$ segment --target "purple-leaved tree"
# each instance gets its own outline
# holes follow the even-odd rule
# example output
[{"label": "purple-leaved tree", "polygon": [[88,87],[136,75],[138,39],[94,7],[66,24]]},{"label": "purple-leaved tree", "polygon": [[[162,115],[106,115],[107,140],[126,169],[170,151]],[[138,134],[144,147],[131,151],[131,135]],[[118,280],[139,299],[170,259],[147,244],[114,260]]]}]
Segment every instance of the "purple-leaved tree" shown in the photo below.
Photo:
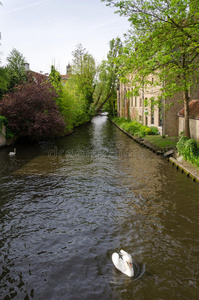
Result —
[{"label": "purple-leaved tree", "polygon": [[51,85],[48,81],[43,79],[42,76],[34,74],[34,77],[29,74],[29,78],[27,82],[20,85],[12,93],[5,95],[3,99],[0,103],[0,114],[7,118],[9,128],[20,138],[26,138],[30,140],[43,140],[63,136],[65,132],[65,123],[62,117],[59,112],[56,102],[57,95]]}]

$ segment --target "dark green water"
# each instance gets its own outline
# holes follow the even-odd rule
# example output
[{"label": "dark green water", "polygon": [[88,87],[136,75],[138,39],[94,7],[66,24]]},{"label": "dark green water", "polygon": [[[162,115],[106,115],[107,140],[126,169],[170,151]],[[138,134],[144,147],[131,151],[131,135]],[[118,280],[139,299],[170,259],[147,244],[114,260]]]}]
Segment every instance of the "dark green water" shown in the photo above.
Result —
[{"label": "dark green water", "polygon": [[[170,163],[135,143],[120,131],[104,116],[97,116],[88,124],[77,129],[75,133],[64,139],[41,143],[37,145],[17,145],[17,157],[9,157],[8,152],[12,150],[7,148],[0,150],[0,231],[1,235],[0,246],[0,299],[68,300],[101,299],[148,299],[199,299],[199,185],[175,169]],[[126,250],[134,258],[135,278],[130,278],[116,270],[111,261],[112,253],[121,249]]]}]

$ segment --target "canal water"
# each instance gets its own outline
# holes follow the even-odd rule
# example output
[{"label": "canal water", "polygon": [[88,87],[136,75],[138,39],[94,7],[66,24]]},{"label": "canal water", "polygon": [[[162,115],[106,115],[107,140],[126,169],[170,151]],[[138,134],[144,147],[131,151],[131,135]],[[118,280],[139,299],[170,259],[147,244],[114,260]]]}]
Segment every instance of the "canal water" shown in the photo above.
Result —
[{"label": "canal water", "polygon": [[[16,145],[17,153],[15,157],[9,157],[8,153],[14,148],[5,148],[0,150],[0,292],[0,299],[70,300],[115,299],[135,300],[174,299],[199,299],[199,185],[174,168],[169,162],[137,144],[112,124],[106,116],[96,116],[91,123],[78,128],[73,134],[65,138],[32,145]],[[122,249],[128,252],[133,256],[135,276],[130,278],[116,270],[111,260],[111,254]]]}]

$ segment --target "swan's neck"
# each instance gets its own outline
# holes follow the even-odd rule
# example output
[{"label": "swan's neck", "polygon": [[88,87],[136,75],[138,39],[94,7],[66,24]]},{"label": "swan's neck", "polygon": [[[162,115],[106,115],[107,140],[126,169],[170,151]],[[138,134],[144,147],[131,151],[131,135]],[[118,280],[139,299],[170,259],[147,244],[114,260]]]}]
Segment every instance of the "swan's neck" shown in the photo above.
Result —
[{"label": "swan's neck", "polygon": [[125,263],[127,272],[125,273],[128,273],[129,276],[134,276],[134,272],[133,268],[132,263],[128,263],[126,260]]}]

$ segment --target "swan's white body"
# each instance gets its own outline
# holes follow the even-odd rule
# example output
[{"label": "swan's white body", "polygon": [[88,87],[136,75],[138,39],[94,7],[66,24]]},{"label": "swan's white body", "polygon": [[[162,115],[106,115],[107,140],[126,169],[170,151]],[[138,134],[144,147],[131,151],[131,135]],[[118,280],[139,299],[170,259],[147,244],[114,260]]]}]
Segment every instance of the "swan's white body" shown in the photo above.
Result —
[{"label": "swan's white body", "polygon": [[113,253],[112,255],[112,259],[113,263],[117,269],[121,271],[123,273],[130,277],[132,277],[134,276],[134,272],[132,259],[131,255],[124,251],[125,250],[120,250],[120,253]]},{"label": "swan's white body", "polygon": [[16,148],[14,148],[14,152],[10,152],[9,155],[10,156],[15,156],[16,154]]}]

